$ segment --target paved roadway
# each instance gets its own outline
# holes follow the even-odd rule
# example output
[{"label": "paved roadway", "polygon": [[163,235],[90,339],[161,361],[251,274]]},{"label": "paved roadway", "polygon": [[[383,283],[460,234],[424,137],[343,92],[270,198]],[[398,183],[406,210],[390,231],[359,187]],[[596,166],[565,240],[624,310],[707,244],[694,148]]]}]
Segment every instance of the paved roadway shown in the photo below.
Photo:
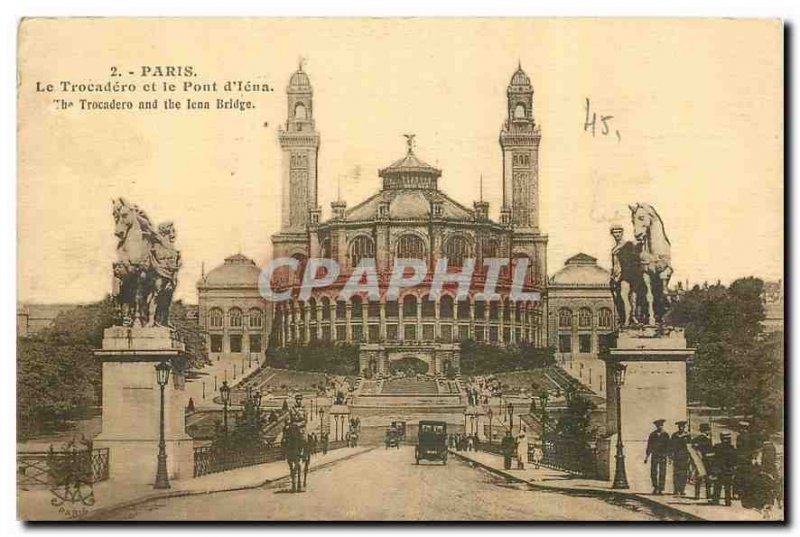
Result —
[{"label": "paved roadway", "polygon": [[114,513],[114,520],[424,520],[649,520],[658,519],[659,515],[640,505],[630,504],[614,505],[598,498],[573,496],[555,492],[534,491],[521,484],[508,484],[505,480],[451,457],[446,465],[436,462],[423,462],[418,466],[414,464],[413,447],[404,446],[398,450],[380,448],[310,473],[308,491],[301,494],[288,493],[286,480],[262,488],[152,501]]}]

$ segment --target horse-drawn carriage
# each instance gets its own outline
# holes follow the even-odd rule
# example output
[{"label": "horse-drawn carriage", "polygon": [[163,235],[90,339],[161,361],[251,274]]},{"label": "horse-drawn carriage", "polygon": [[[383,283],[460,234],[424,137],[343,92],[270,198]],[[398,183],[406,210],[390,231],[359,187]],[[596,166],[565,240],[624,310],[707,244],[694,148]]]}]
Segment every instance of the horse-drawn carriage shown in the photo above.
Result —
[{"label": "horse-drawn carriage", "polygon": [[419,421],[418,441],[415,450],[415,455],[416,465],[421,460],[441,460],[445,465],[447,461],[447,426],[446,422],[438,421]]}]

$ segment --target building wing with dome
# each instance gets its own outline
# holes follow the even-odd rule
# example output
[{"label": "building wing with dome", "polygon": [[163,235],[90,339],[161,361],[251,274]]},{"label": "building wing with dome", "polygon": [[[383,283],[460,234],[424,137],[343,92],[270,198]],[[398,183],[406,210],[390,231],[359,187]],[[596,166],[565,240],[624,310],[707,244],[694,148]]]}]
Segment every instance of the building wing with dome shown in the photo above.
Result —
[{"label": "building wing with dome", "polygon": [[216,360],[222,357],[233,358],[240,356],[249,360],[261,360],[266,347],[271,323],[272,309],[259,291],[258,284],[261,271],[254,261],[240,254],[236,254],[225,259],[223,264],[204,274],[197,283],[198,295],[198,323],[206,331],[208,339],[207,343],[210,359]]}]

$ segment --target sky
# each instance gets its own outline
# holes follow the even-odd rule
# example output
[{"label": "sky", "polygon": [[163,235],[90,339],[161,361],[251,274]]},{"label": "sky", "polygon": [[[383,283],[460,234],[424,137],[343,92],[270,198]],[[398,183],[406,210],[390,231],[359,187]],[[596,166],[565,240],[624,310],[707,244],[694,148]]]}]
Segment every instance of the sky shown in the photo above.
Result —
[{"label": "sky", "polygon": [[[377,171],[405,154],[404,132],[416,134],[416,155],[443,170],[439,188],[469,207],[479,195],[480,176],[492,218],[498,215],[501,192],[501,154],[497,136],[506,112],[505,89],[519,63],[534,82],[534,115],[543,132],[540,150],[541,229],[549,235],[548,272],[554,274],[568,257],[583,251],[609,266],[610,224],[623,223],[630,233],[629,203],[649,202],[659,211],[671,241],[674,280],[727,282],[749,274],[772,280],[783,276],[783,130],[782,27],[772,20],[524,19],[139,19],[29,19],[21,25],[19,38],[18,215],[18,299],[25,302],[84,302],[99,299],[111,290],[111,264],[115,258],[111,199],[121,196],[143,208],[155,222],[174,221],[184,262],[176,297],[195,303],[197,279],[232,254],[243,253],[263,265],[271,253],[270,235],[279,228],[281,155],[276,129],[286,118],[286,83],[302,57],[314,89],[314,116],[321,139],[319,159],[319,201],[326,219],[338,191],[351,207],[380,188]],[[192,94],[191,99],[242,98],[253,100],[254,110],[87,111],[58,109],[53,98],[112,98],[107,94],[67,95],[36,91],[49,81],[106,82],[116,66],[124,83],[185,82],[182,77],[140,78],[141,66],[193,66],[195,82],[242,80],[273,85],[275,92],[243,95]],[[609,136],[585,130],[586,98],[593,114],[611,116]],[[137,92],[132,98],[164,98]],[[178,92],[172,98],[183,102],[189,95]]]}]

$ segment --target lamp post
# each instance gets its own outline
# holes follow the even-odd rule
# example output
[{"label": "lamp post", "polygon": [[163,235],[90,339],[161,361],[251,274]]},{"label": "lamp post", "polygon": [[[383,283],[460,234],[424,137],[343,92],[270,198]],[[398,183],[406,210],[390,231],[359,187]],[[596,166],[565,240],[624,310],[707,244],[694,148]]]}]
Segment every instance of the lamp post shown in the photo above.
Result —
[{"label": "lamp post", "polygon": [[260,390],[256,390],[253,396],[253,399],[256,407],[259,408],[261,407],[262,398],[262,394]]},{"label": "lamp post", "polygon": [[489,444],[492,445],[493,435],[492,420],[493,422],[493,412],[491,408],[489,408],[487,412],[487,414],[489,422]]},{"label": "lamp post", "polygon": [[219,390],[221,399],[223,403],[223,421],[225,434],[227,437],[228,431],[228,405],[230,398],[230,388],[228,385],[227,381],[223,381],[223,382]]},{"label": "lamp post", "polygon": [[513,415],[514,407],[513,403],[509,402],[508,402],[506,406],[508,412],[508,416],[509,428],[513,430]]},{"label": "lamp post", "polygon": [[624,448],[622,438],[621,401],[621,388],[624,383],[627,366],[618,362],[613,369],[613,375],[615,383],[616,393],[617,434],[616,453],[615,458],[616,462],[614,480],[613,479],[612,489],[625,489],[629,488],[626,474]]},{"label": "lamp post", "polygon": [[542,423],[543,434],[545,432],[545,428],[547,417],[547,406],[549,399],[549,392],[547,389],[543,389],[540,394],[540,402],[542,417],[541,419]]},{"label": "lamp post", "polygon": [[323,422],[324,410],[323,408],[319,408],[317,413],[318,413],[319,418],[320,438],[321,440],[323,433]]},{"label": "lamp post", "polygon": [[165,401],[165,387],[168,381],[171,367],[167,362],[161,362],[155,366],[157,382],[160,388],[160,429],[159,446],[157,460],[157,469],[154,487],[156,489],[166,489],[170,488],[167,470],[167,460],[164,429]]}]

